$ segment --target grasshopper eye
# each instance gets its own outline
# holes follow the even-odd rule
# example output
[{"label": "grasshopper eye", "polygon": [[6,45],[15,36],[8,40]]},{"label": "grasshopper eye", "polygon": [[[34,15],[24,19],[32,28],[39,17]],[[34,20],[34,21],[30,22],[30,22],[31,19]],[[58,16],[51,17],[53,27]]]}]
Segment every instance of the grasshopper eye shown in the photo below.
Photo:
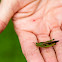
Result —
[{"label": "grasshopper eye", "polygon": [[55,40],[54,38],[53,40]]}]

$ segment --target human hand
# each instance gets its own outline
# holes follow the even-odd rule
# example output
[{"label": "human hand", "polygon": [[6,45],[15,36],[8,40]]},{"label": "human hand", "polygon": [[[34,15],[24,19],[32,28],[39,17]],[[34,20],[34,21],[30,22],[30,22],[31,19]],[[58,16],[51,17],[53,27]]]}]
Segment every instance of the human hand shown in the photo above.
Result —
[{"label": "human hand", "polygon": [[[44,1],[42,0],[39,4],[39,0],[38,0],[36,1],[35,1],[31,3],[24,7],[15,14],[13,18],[14,27],[17,34],[19,38],[22,49],[23,52],[28,62],[62,62],[62,58],[61,60],[62,54],[62,46],[61,48],[62,42],[61,44],[62,38],[61,40],[62,34],[61,25],[62,21],[61,16],[62,14],[61,9],[62,11],[61,4],[61,0],[59,1],[53,1],[55,0],[49,1]],[[58,44],[54,46],[54,49],[53,47],[45,48],[40,48],[40,49],[36,46],[36,42],[42,42],[48,40],[53,39],[53,38],[57,40],[60,40],[60,42],[56,43]],[[7,20],[6,18],[5,20]],[[54,4],[56,5],[53,5]]]}]

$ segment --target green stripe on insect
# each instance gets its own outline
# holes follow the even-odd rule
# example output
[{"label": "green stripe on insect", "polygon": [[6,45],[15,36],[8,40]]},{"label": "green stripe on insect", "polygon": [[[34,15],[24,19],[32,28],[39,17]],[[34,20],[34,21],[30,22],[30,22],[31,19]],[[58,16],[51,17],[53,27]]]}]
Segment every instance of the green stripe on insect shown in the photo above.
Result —
[{"label": "green stripe on insect", "polygon": [[59,41],[60,40],[54,41],[54,39],[44,42],[36,43],[36,46],[41,47],[50,47],[56,45],[57,41],[58,43]]}]

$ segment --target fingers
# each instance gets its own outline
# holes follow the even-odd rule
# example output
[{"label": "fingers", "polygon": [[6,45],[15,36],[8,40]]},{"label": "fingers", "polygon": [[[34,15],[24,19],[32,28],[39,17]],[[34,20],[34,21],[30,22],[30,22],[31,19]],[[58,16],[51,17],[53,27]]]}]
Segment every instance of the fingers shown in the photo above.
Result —
[{"label": "fingers", "polygon": [[12,0],[2,0],[1,4],[0,5],[0,32],[4,30],[4,29],[8,23],[10,19],[13,15],[15,11],[14,11],[13,7],[14,9],[16,4],[17,5],[15,1],[15,0],[10,1]]},{"label": "fingers", "polygon": [[58,61],[61,62],[62,62],[62,32],[60,28],[54,28],[51,33],[51,38],[55,38],[53,39],[58,40],[60,41],[54,46],[54,48],[56,52]]},{"label": "fingers", "polygon": [[[43,55],[45,62],[57,62],[57,60],[55,54],[55,53],[52,47],[48,47],[50,48],[40,48],[41,52],[42,56]],[[40,42],[44,42],[50,40],[49,36],[47,35],[39,35],[37,36],[39,41]]]},{"label": "fingers", "polygon": [[[2,1],[0,5],[0,32],[2,32],[8,23],[11,17],[19,10],[21,10],[21,8],[23,8],[29,4],[34,2],[35,1],[37,0],[29,0],[23,1],[25,0],[2,0]],[[4,27],[4,28],[3,29],[3,27]]]},{"label": "fingers", "polygon": [[27,62],[44,62],[44,61],[39,51],[39,49],[36,45],[37,40],[36,39],[35,35],[29,32],[21,31],[23,32],[19,32],[18,36],[19,38],[22,50],[27,60]]},{"label": "fingers", "polygon": [[[28,4],[23,8],[19,11],[18,10],[18,14],[17,12],[16,15],[12,18],[16,20],[17,19],[19,19],[24,18],[33,14],[37,8],[39,3],[40,3],[40,0],[35,0],[37,1],[34,1],[29,4]],[[30,1],[32,0],[28,0]]]}]

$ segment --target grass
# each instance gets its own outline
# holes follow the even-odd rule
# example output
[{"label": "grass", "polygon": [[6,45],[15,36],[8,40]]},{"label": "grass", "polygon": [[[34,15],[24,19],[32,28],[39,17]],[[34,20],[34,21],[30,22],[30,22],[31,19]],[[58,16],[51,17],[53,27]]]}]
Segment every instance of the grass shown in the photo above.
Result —
[{"label": "grass", "polygon": [[0,34],[0,62],[26,62],[26,60],[22,52],[20,44],[17,36],[14,30],[12,21],[10,21],[8,25],[4,31]]}]

